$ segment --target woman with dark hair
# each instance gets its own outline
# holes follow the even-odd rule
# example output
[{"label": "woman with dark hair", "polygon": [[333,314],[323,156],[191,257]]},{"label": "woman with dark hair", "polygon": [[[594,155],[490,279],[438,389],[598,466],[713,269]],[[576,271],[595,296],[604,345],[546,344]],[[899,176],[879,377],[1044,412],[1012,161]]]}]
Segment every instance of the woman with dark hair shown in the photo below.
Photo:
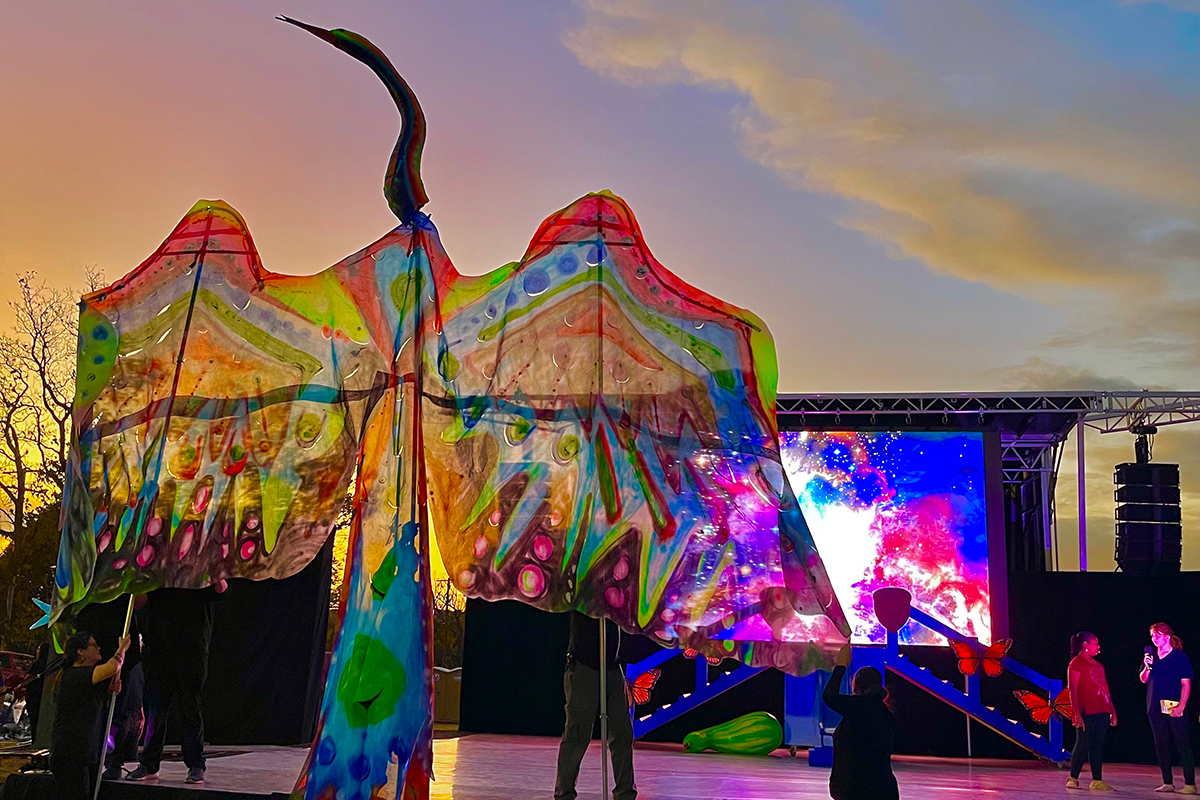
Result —
[{"label": "woman with dark hair", "polygon": [[1147,687],[1147,709],[1163,781],[1155,792],[1175,792],[1170,745],[1172,738],[1181,756],[1185,785],[1178,791],[1182,794],[1197,794],[1193,756],[1189,741],[1185,715],[1193,676],[1191,660],[1182,650],[1182,642],[1168,624],[1159,622],[1151,626],[1149,634],[1154,647],[1147,647],[1140,679]]},{"label": "woman with dark hair", "polygon": [[852,679],[852,695],[841,695],[839,688],[851,660],[851,647],[846,645],[840,650],[834,671],[824,690],[823,697],[825,704],[842,716],[833,736],[833,762],[830,780],[830,796],[836,800],[899,800],[898,787],[890,764],[896,721],[890,707],[890,698],[879,671],[873,667],[865,667],[857,671]]},{"label": "woman with dark hair", "polygon": [[1102,779],[1103,751],[1108,728],[1117,725],[1117,716],[1111,699],[1104,668],[1095,658],[1101,652],[1098,638],[1091,631],[1082,631],[1071,637],[1071,660],[1068,667],[1068,687],[1076,732],[1076,741],[1072,753],[1067,788],[1079,788],[1079,777],[1085,760],[1090,764],[1092,779],[1089,788],[1093,790],[1112,790]]},{"label": "woman with dark hair", "polygon": [[102,710],[106,707],[109,693],[120,692],[119,672],[130,641],[128,637],[122,638],[113,657],[102,664],[99,646],[90,633],[81,630],[67,639],[64,656],[69,664],[64,669],[57,689],[56,708],[52,738],[50,766],[58,787],[58,796],[64,800],[91,800],[103,747]]}]

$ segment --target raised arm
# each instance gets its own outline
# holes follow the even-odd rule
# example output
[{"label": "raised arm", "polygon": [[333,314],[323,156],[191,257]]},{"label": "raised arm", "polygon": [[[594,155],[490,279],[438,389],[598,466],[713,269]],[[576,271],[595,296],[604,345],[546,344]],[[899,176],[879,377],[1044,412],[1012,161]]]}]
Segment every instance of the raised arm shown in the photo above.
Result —
[{"label": "raised arm", "polygon": [[849,704],[846,695],[841,694],[840,687],[846,672],[846,666],[836,665],[830,678],[824,687],[823,698],[826,705],[834,711],[844,715]]},{"label": "raised arm", "polygon": [[823,689],[823,700],[828,707],[840,714],[844,715],[851,704],[848,697],[840,692],[841,683],[851,660],[851,648],[848,644],[843,646],[839,652],[836,665],[830,678]]},{"label": "raised arm", "polygon": [[127,635],[119,640],[117,651],[111,659],[94,667],[92,675],[92,683],[97,684],[112,678],[120,672],[125,654],[130,644],[130,639]]},{"label": "raised arm", "polygon": [[1138,678],[1143,684],[1147,683],[1150,675],[1153,658],[1152,654],[1148,653],[1144,654],[1143,666]]}]

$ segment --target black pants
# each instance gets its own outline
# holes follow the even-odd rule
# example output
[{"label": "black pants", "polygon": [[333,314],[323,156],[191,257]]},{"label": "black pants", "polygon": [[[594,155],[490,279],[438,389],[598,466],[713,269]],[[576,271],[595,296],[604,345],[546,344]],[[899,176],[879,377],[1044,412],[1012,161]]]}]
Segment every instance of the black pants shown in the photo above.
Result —
[{"label": "black pants", "polygon": [[142,722],[144,691],[144,673],[142,664],[138,663],[124,673],[122,680],[122,689],[118,696],[110,732],[115,745],[106,758],[106,768],[110,769],[122,767],[127,761],[137,760],[137,745],[142,728]]},{"label": "black pants", "polygon": [[160,766],[166,733],[167,719],[172,700],[176,702],[182,718],[183,736],[182,744],[183,758],[187,768],[205,769],[203,749],[203,721],[201,709],[201,693],[204,680],[204,671],[195,669],[196,664],[154,660],[143,662],[145,686],[144,694],[145,708],[145,741],[139,761],[149,772],[156,773]]},{"label": "black pants", "polygon": [[1173,717],[1159,713],[1157,709],[1152,709],[1149,714],[1150,724],[1153,732],[1155,746],[1164,784],[1173,784],[1172,763],[1170,748],[1170,742],[1172,738],[1181,756],[1185,785],[1195,785],[1195,769],[1192,751],[1190,746],[1187,727],[1187,719],[1183,717]]},{"label": "black pants", "polygon": [[[582,759],[590,743],[594,724],[599,713],[600,681],[600,670],[573,662],[567,669],[564,679],[566,722],[558,753],[555,800],[573,800],[577,797],[576,784]],[[633,730],[621,671],[613,669],[609,671],[606,679],[609,741],[614,780],[613,797],[617,800],[635,800],[637,793],[634,785],[632,748]]]},{"label": "black pants", "polygon": [[87,763],[83,758],[74,758],[67,754],[52,753],[50,759],[50,767],[56,783],[58,792],[56,796],[61,800],[92,800],[98,766],[94,763]]},{"label": "black pants", "polygon": [[1110,713],[1100,713],[1083,715],[1084,727],[1076,730],[1076,741],[1071,755],[1070,774],[1072,778],[1078,778],[1085,760],[1089,763],[1093,780],[1102,780],[1103,753],[1106,736],[1111,723]]}]

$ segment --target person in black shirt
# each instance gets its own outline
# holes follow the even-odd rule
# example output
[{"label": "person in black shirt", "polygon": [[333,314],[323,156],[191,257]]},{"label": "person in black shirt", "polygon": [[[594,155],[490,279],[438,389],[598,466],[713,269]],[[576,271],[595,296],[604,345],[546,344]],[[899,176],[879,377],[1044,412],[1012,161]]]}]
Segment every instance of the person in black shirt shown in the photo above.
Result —
[{"label": "person in black shirt", "polygon": [[225,581],[221,580],[215,586],[202,589],[163,588],[150,593],[147,605],[147,627],[142,658],[144,681],[145,737],[138,767],[125,778],[132,781],[155,780],[160,767],[166,732],[167,715],[173,699],[177,702],[183,725],[182,755],[188,772],[185,782],[191,784],[203,783],[206,764],[203,749],[203,720],[201,708],[201,694],[207,674],[208,654],[212,634],[214,607],[218,594],[226,589]]},{"label": "person in black shirt", "polygon": [[[558,753],[555,800],[573,800],[577,797],[576,784],[582,759],[590,743],[594,723],[599,713],[600,691],[600,648],[599,621],[574,610],[571,614],[570,640],[564,682],[566,721]],[[614,782],[613,797],[617,800],[635,800],[637,795],[633,773],[633,731],[624,679],[618,657],[620,632],[616,624],[606,620],[606,651],[605,655],[609,745],[612,759]]]},{"label": "person in black shirt", "polygon": [[834,672],[824,688],[823,699],[826,705],[842,717],[835,730],[833,738],[833,762],[830,780],[830,796],[836,800],[899,800],[897,781],[892,772],[890,760],[896,726],[896,720],[889,706],[889,695],[879,671],[873,667],[864,667],[855,673],[852,683],[852,695],[844,695],[838,690],[851,660],[851,647],[847,644],[840,650]]},{"label": "person in black shirt", "polygon": [[120,691],[120,668],[130,643],[127,637],[120,639],[115,656],[101,664],[101,652],[95,638],[83,630],[71,635],[66,644],[66,657],[71,664],[63,670],[57,691],[50,763],[61,800],[90,800],[103,747],[103,715],[110,694]]},{"label": "person in black shirt", "polygon": [[1139,679],[1147,685],[1147,710],[1163,781],[1157,792],[1174,792],[1170,742],[1172,738],[1181,756],[1185,785],[1179,790],[1180,794],[1197,794],[1193,756],[1189,741],[1185,715],[1193,677],[1193,669],[1189,657],[1183,652],[1181,640],[1166,623],[1156,623],[1150,627],[1150,636],[1154,646],[1147,649]]},{"label": "person in black shirt", "polygon": [[[128,611],[128,597],[106,603],[89,604],[80,611],[76,619],[76,627],[90,631],[104,652],[111,650],[122,635],[128,635],[131,644],[124,658],[121,675],[121,690],[116,703],[110,729],[107,734],[112,739],[113,747],[108,750],[102,780],[119,780],[123,775],[122,767],[125,762],[136,757],[137,735],[130,741],[131,714],[140,716],[142,698],[141,683],[134,672],[139,671],[140,655],[140,638],[136,613],[130,620],[130,626],[126,632],[125,622]],[[145,595],[136,595],[134,608],[145,601]]]}]

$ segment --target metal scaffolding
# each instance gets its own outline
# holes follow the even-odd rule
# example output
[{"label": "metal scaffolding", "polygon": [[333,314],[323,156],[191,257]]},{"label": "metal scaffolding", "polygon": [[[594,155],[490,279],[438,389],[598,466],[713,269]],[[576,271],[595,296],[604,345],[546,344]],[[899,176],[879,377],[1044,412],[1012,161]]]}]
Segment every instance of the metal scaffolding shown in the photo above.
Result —
[{"label": "metal scaffolding", "polygon": [[1071,392],[859,394],[780,394],[776,406],[781,428],[818,430],[967,431],[999,432],[1001,442],[1009,568],[1021,570],[1059,569],[1055,488],[1064,445],[1073,430],[1076,434],[1079,479],[1080,569],[1087,570],[1084,430],[1090,428],[1104,434],[1128,431],[1140,426],[1162,426],[1200,421],[1200,392]]}]

